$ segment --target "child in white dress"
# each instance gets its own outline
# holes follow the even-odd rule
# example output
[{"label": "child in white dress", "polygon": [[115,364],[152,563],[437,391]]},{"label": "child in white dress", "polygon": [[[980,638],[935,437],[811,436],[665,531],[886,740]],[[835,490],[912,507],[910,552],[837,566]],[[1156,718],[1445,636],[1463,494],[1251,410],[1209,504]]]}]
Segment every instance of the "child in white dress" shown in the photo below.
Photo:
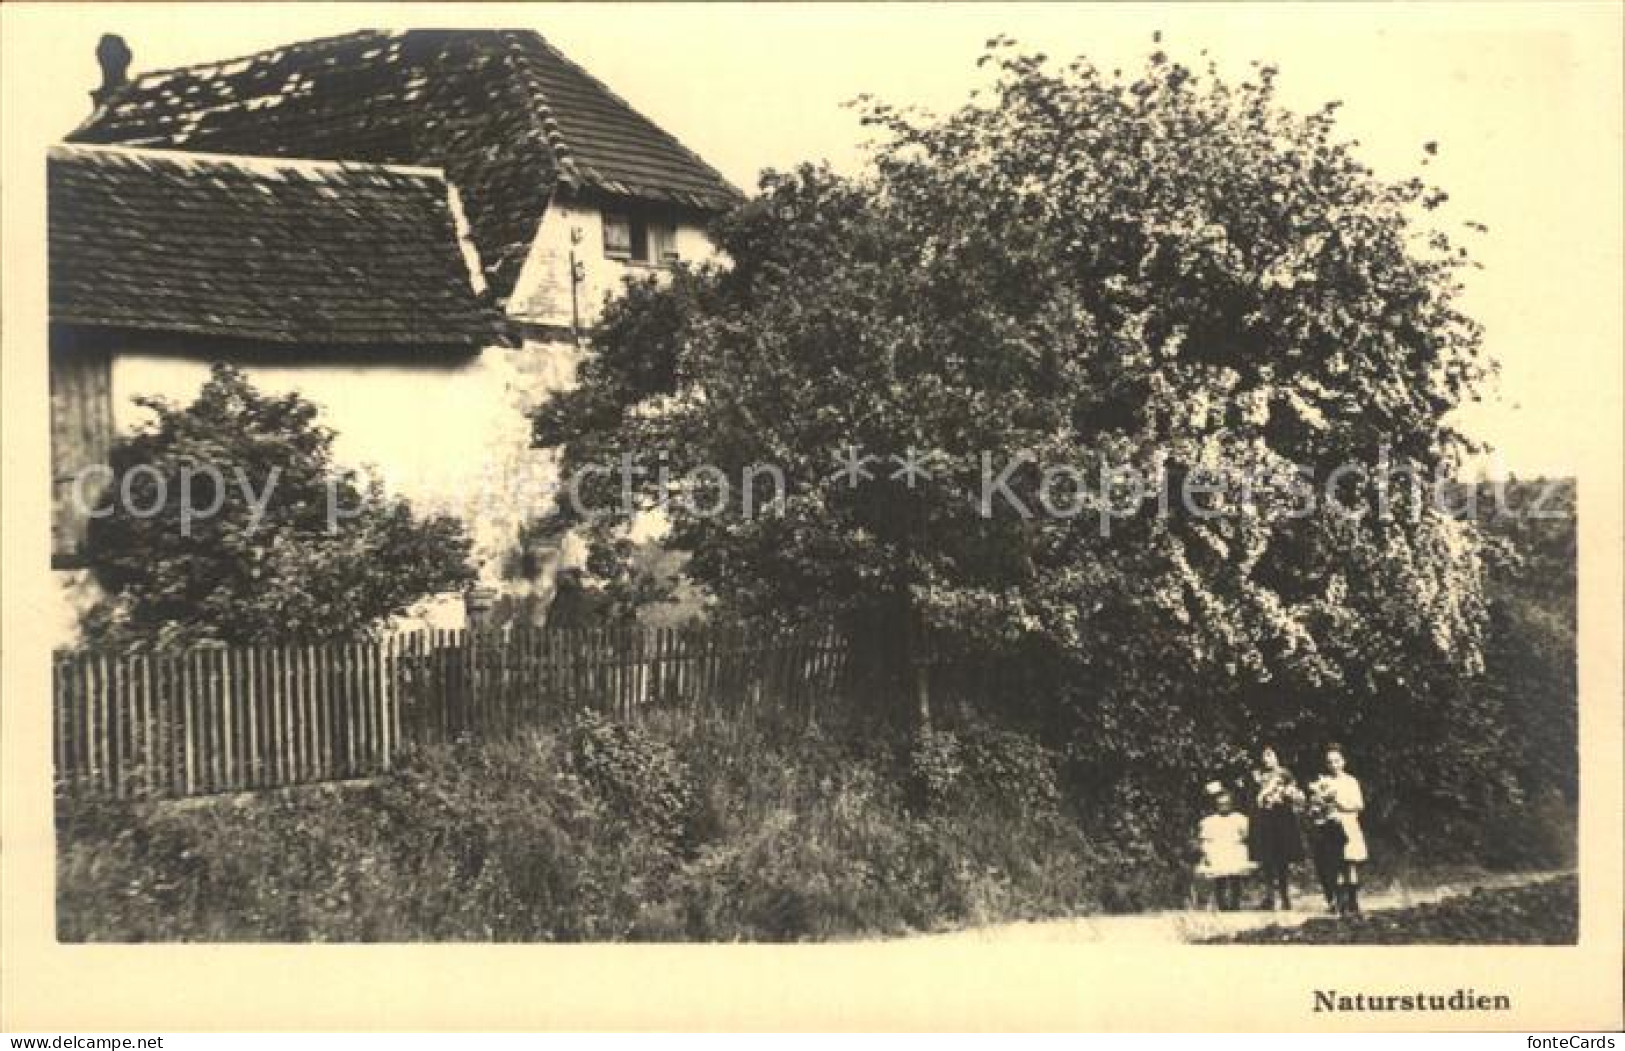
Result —
[{"label": "child in white dress", "polygon": [[1340,912],[1344,914],[1358,914],[1359,866],[1369,859],[1368,849],[1360,818],[1364,808],[1363,792],[1359,781],[1346,771],[1346,760],[1340,745],[1329,745],[1326,754],[1327,776],[1323,779],[1334,816],[1344,834],[1342,865],[1338,887]]},{"label": "child in white dress", "polygon": [[1240,908],[1242,880],[1255,869],[1248,850],[1249,821],[1246,815],[1235,810],[1232,797],[1219,783],[1213,781],[1206,788],[1213,801],[1214,811],[1200,820],[1197,835],[1200,858],[1196,868],[1197,877],[1212,881],[1214,902],[1220,910],[1234,911]]}]

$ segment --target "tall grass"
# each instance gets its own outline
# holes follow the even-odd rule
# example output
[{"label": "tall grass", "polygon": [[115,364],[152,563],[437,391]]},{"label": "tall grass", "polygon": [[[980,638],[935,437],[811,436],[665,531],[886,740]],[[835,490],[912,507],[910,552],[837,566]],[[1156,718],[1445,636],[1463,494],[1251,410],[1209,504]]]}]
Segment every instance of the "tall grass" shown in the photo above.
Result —
[{"label": "tall grass", "polygon": [[881,934],[1077,912],[1119,902],[1126,875],[1046,790],[1034,797],[1030,781],[1044,782],[1047,753],[1013,734],[967,734],[952,763],[861,725],[774,728],[714,718],[645,731],[584,715],[511,741],[448,746],[418,752],[397,774],[374,783],[185,802],[121,802],[63,794],[58,799],[58,926],[65,941],[793,940]]},{"label": "tall grass", "polygon": [[[1097,911],[1117,912],[1179,905],[1187,891],[1189,825],[1175,806],[1179,794],[1073,799],[1057,756],[1021,734],[972,725],[912,738],[854,717],[795,722],[670,713],[639,729],[583,712],[508,742],[455,744],[419,751],[390,777],[369,783],[177,802],[111,800],[65,792],[58,795],[58,932],[64,941],[410,941],[801,940],[881,935]],[[1542,868],[1572,849],[1573,814],[1543,811],[1493,824],[1470,854],[1480,863]],[[1369,879],[1423,882],[1448,853],[1437,842],[1415,850],[1377,839]]]}]

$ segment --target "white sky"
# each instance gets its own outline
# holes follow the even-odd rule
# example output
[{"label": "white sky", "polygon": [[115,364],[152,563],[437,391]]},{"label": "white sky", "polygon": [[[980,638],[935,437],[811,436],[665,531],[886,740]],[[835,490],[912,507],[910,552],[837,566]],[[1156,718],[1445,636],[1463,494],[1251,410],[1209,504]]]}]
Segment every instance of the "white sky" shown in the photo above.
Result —
[{"label": "white sky", "polygon": [[[66,132],[89,112],[86,92],[99,81],[93,51],[100,32],[120,32],[134,51],[133,72],[226,58],[297,40],[367,27],[477,25],[534,28],[749,191],[760,168],[824,158],[847,170],[860,163],[863,131],[843,103],[865,91],[897,103],[948,109],[984,80],[974,64],[987,37],[1003,32],[1062,61],[1083,53],[1105,68],[1137,68],[1159,28],[1171,53],[1192,62],[1203,48],[1232,70],[1255,58],[1279,65],[1281,95],[1300,109],[1341,98],[1344,126],[1379,172],[1399,177],[1421,171],[1452,194],[1446,220],[1477,219],[1491,231],[1470,244],[1487,269],[1472,277],[1467,308],[1487,327],[1487,347],[1504,369],[1490,401],[1467,412],[1465,425],[1498,449],[1484,466],[1495,473],[1569,472],[1616,437],[1620,350],[1621,144],[1619,5],[1329,5],[1043,6],[429,5],[73,6],[49,20],[7,18],[8,61],[26,60],[49,78],[29,100],[28,129],[42,139]],[[1440,155],[1420,170],[1421,144],[1438,140]]]}]

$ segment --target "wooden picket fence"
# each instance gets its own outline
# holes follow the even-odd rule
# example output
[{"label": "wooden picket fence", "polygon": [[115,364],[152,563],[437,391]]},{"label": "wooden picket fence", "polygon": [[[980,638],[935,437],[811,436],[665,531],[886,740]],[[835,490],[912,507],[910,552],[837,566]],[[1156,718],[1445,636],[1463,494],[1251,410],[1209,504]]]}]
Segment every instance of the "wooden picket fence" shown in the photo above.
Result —
[{"label": "wooden picket fence", "polygon": [[388,771],[408,746],[468,737],[498,738],[562,712],[586,706],[632,722],[656,711],[697,712],[711,708],[738,714],[765,706],[806,711],[842,691],[847,672],[847,649],[833,631],[773,632],[713,629],[632,631],[516,630],[484,633],[461,630],[431,630],[392,636],[375,642],[199,648],[185,653],[60,652],[54,666],[55,763],[59,778],[121,795],[190,796],[374,776]]}]

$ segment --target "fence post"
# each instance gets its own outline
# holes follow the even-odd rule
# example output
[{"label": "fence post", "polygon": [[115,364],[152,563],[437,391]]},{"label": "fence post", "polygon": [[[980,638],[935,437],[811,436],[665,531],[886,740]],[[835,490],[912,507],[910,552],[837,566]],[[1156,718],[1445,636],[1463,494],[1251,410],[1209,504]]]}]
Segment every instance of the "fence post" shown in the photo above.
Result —
[{"label": "fence post", "polygon": [[379,656],[377,675],[379,695],[380,743],[379,767],[383,773],[393,769],[398,738],[395,725],[395,715],[397,708],[396,670],[399,639],[397,635],[391,634],[385,637]]},{"label": "fence post", "polygon": [[65,783],[69,780],[73,767],[70,757],[73,744],[73,724],[70,706],[74,695],[74,679],[71,659],[56,653],[53,658],[53,723],[55,735],[53,754],[55,764],[54,779]]}]

